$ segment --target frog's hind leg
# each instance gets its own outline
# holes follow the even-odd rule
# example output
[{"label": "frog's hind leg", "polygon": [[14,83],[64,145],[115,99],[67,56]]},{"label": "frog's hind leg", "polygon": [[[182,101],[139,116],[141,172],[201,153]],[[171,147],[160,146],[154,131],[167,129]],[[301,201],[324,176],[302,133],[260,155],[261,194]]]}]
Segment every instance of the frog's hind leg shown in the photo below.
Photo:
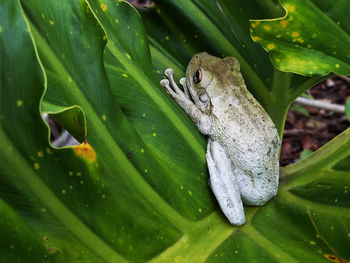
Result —
[{"label": "frog's hind leg", "polygon": [[210,178],[210,185],[213,192],[223,212],[232,225],[241,225],[245,223],[245,218],[243,206],[241,198],[240,193],[239,187],[236,180],[235,170],[230,159],[225,150],[219,142],[208,139],[208,143],[206,156]]}]

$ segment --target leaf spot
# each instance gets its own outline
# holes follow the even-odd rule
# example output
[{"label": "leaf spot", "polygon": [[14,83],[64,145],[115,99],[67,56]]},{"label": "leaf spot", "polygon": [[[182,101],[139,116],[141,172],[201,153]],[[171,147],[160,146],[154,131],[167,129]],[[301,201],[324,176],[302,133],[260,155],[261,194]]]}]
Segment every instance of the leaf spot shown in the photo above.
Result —
[{"label": "leaf spot", "polygon": [[292,36],[295,37],[299,37],[299,33],[297,32],[292,32]]},{"label": "leaf spot", "polygon": [[256,28],[261,22],[259,21],[255,21],[257,22],[251,23],[252,28]]},{"label": "leaf spot", "polygon": [[107,10],[107,5],[106,5],[103,3],[101,3],[100,6],[103,12],[106,12]]},{"label": "leaf spot", "polygon": [[169,36],[165,36],[165,40],[169,40],[170,39]]},{"label": "leaf spot", "polygon": [[262,40],[262,38],[258,36],[253,36],[252,39],[255,43],[256,42]]},{"label": "leaf spot", "polygon": [[52,25],[54,25],[54,21],[53,20],[49,20],[49,24]]},{"label": "leaf spot", "polygon": [[34,165],[34,169],[38,170],[40,167],[40,165],[38,163],[34,163],[33,167]]},{"label": "leaf spot", "polygon": [[188,191],[188,193],[191,197],[193,193],[192,192],[192,191]]},{"label": "leaf spot", "polygon": [[21,107],[23,104],[23,102],[20,98],[19,101],[18,99],[16,103],[18,107]]},{"label": "leaf spot", "polygon": [[43,157],[44,155],[45,154],[41,151],[40,151],[38,152],[37,153],[38,157]]},{"label": "leaf spot", "polygon": [[140,150],[142,154],[143,152],[144,154],[144,149],[143,148]]},{"label": "leaf spot", "polygon": [[[96,154],[93,148],[86,142],[82,143],[82,144],[75,146],[71,147],[73,148],[76,155],[90,162],[95,162],[96,160]],[[78,171],[77,176],[81,175],[81,172],[79,172]]]},{"label": "leaf spot", "polygon": [[154,138],[155,136],[156,138],[157,134],[155,132],[152,134]]},{"label": "leaf spot", "polygon": [[62,191],[62,194],[66,194],[66,190],[64,188]]},{"label": "leaf spot", "polygon": [[124,73],[121,75],[125,78],[129,77],[128,76],[126,73]]},{"label": "leaf spot", "polygon": [[270,50],[274,49],[275,47],[276,46],[272,43],[270,44],[266,47]]},{"label": "leaf spot", "polygon": [[127,53],[125,54],[126,58],[130,60],[131,58],[131,56]]},{"label": "leaf spot", "polygon": [[102,120],[105,121],[107,120],[107,118],[105,114],[104,113],[101,117]]},{"label": "leaf spot", "polygon": [[278,57],[277,59],[276,57],[275,62],[280,63],[281,61]]},{"label": "leaf spot", "polygon": [[69,83],[72,83],[72,78],[69,76],[67,80]]},{"label": "leaf spot", "polygon": [[295,10],[295,6],[293,5],[289,7],[289,10],[290,12],[294,12]]},{"label": "leaf spot", "polygon": [[271,26],[267,25],[264,25],[264,29],[267,30],[271,30]]},{"label": "leaf spot", "polygon": [[103,37],[103,40],[106,40],[107,38],[107,36],[105,34]]},{"label": "leaf spot", "polygon": [[118,25],[119,21],[118,18],[117,20],[116,18],[115,21]]},{"label": "leaf spot", "polygon": [[335,67],[338,68],[341,66],[339,64],[335,64]]},{"label": "leaf spot", "polygon": [[310,243],[309,241],[310,245],[315,245],[317,243],[314,241],[310,241]]},{"label": "leaf spot", "polygon": [[281,20],[280,23],[282,27],[286,27],[288,22],[287,20]]},{"label": "leaf spot", "polygon": [[145,171],[143,172],[148,173],[148,170],[146,169],[143,170]]}]

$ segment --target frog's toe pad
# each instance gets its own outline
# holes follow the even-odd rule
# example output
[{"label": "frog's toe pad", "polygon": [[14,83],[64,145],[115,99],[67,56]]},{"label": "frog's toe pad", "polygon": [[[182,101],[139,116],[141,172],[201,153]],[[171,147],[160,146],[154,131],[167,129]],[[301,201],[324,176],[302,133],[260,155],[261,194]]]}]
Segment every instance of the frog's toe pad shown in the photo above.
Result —
[{"label": "frog's toe pad", "polygon": [[171,68],[167,68],[164,73],[166,75],[164,76],[171,77],[172,77],[174,73],[174,70]]},{"label": "frog's toe pad", "polygon": [[163,79],[160,81],[160,85],[164,87],[169,86],[169,80],[167,79]]}]

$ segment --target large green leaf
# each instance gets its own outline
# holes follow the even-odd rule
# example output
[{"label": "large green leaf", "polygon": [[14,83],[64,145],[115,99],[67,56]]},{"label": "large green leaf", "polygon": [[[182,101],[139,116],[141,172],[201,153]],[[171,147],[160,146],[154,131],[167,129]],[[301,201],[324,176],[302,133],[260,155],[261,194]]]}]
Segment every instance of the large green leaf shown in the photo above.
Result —
[{"label": "large green leaf", "polygon": [[348,18],[348,12],[350,5],[350,1],[334,1],[326,0],[320,1],[306,0],[281,0],[286,13],[282,18],[262,21],[259,20],[252,22],[252,39],[262,45],[270,54],[271,60],[275,67],[282,71],[293,72],[305,75],[325,75],[331,72],[341,75],[350,75],[350,57],[349,53],[350,37],[350,22]]},{"label": "large green leaf", "polygon": [[[0,215],[0,260],[6,262],[20,261],[25,262],[51,261],[64,262],[227,262],[233,261],[286,262],[327,262],[327,258],[341,261],[349,258],[349,204],[347,196],[350,185],[350,129],[322,149],[298,164],[282,169],[282,178],[278,196],[264,207],[246,207],[247,223],[239,229],[230,225],[217,207],[209,189],[204,159],[204,141],[187,118],[163,93],[151,71],[147,45],[140,19],[135,10],[126,3],[90,1],[90,6],[84,1],[48,1],[27,0],[22,2],[30,27],[30,31],[18,1],[6,0],[0,8],[0,55],[1,59],[0,112]],[[83,113],[86,121],[72,128],[78,130],[87,127],[87,143],[73,148],[53,149],[48,142],[48,131],[40,117],[38,108],[47,81],[44,110],[61,114],[61,123],[68,125],[75,121],[73,117]],[[69,110],[75,108],[82,112],[69,115]],[[117,18],[122,27],[111,25]],[[43,65],[42,69],[36,53],[36,46]],[[109,74],[106,79],[103,57]],[[136,41],[145,42],[145,47],[138,46]],[[132,38],[137,32],[141,38]],[[24,53],[18,57],[19,50]]]}]

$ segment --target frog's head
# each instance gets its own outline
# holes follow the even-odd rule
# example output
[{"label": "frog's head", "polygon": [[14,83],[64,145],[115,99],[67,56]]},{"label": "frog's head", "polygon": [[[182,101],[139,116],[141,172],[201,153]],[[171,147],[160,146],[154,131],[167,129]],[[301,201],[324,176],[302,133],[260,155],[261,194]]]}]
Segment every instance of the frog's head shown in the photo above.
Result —
[{"label": "frog's head", "polygon": [[225,88],[227,88],[226,81],[240,72],[239,62],[234,57],[219,58],[204,52],[195,55],[191,60],[187,68],[186,75],[186,84],[189,90],[189,92],[196,106],[203,112],[208,112],[215,99],[216,98],[225,94]]}]

